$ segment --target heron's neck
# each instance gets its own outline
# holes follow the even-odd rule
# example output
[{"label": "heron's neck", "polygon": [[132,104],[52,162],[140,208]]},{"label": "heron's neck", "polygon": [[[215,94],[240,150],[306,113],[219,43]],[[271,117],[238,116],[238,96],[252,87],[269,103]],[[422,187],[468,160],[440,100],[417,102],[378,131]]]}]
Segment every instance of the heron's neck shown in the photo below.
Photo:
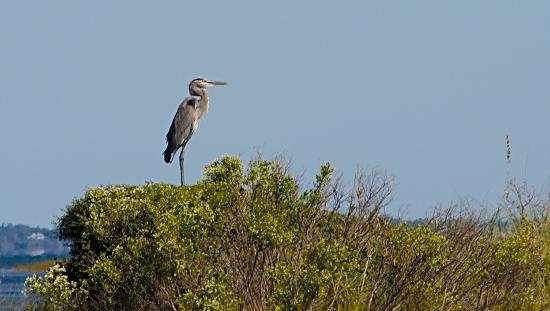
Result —
[{"label": "heron's neck", "polygon": [[208,111],[209,105],[209,99],[207,90],[204,88],[205,89],[200,89],[198,90],[200,91],[196,92],[200,98],[199,99],[198,103],[199,117],[200,118],[205,115]]}]

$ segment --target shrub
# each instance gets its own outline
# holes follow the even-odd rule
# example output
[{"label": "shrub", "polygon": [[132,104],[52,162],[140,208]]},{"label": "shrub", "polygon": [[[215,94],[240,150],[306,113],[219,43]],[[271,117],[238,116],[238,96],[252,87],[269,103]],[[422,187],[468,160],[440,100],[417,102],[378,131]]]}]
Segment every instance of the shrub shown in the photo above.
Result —
[{"label": "shrub", "polygon": [[340,309],[382,310],[539,309],[548,306],[548,232],[541,229],[547,222],[525,219],[500,231],[497,220],[448,210],[420,224],[394,223],[379,214],[392,195],[392,179],[379,171],[358,174],[349,190],[332,176],[334,170],[328,165],[322,166],[311,188],[303,189],[280,162],[257,159],[245,166],[237,157],[226,156],[207,165],[204,179],[195,185],[182,187],[162,184],[108,186],[92,189],[71,204],[58,222],[58,234],[71,245],[71,258],[61,267],[57,266],[44,278],[34,278],[28,281],[29,291],[41,294],[51,309],[133,310],[137,309],[222,310],[253,309],[295,310]]}]

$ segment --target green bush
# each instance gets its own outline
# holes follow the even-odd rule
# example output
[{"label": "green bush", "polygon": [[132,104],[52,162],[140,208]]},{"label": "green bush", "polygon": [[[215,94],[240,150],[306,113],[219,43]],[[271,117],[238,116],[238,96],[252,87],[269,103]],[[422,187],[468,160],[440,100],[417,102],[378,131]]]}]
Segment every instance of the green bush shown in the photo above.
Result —
[{"label": "green bush", "polygon": [[548,240],[548,222],[524,220],[505,232],[497,229],[493,220],[451,213],[436,216],[419,225],[395,224],[379,214],[392,194],[392,180],[380,171],[358,175],[353,186],[347,189],[332,177],[333,168],[323,164],[311,188],[303,189],[280,162],[257,159],[244,166],[239,158],[227,156],[206,166],[204,179],[195,185],[182,187],[163,184],[149,184],[142,186],[110,186],[91,189],[81,198],[74,201],[59,220],[58,233],[71,245],[71,258],[60,266],[54,267],[45,278],[34,278],[28,281],[28,291],[44,296],[41,306],[47,309],[110,310],[238,310],[242,309],[307,310],[401,310],[542,309],[548,306]]}]

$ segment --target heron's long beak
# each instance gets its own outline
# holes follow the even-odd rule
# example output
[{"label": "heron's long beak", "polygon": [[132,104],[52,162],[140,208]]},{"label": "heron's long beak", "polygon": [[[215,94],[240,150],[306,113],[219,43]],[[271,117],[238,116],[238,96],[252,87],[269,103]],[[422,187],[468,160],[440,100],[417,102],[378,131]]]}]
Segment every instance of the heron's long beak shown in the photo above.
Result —
[{"label": "heron's long beak", "polygon": [[226,82],[212,81],[208,81],[207,84],[209,86],[223,86],[228,84]]}]

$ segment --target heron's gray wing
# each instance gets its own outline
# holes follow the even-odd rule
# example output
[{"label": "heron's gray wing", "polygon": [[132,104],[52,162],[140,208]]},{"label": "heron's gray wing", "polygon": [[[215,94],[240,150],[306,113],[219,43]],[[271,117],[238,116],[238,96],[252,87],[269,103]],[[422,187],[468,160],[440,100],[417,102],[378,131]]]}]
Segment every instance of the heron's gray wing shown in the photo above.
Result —
[{"label": "heron's gray wing", "polygon": [[186,143],[193,133],[196,119],[196,111],[195,107],[197,103],[196,99],[192,97],[187,97],[180,105],[174,117],[168,133],[166,135],[167,146],[164,152],[164,157],[166,162],[171,162],[174,154],[180,147]]}]

